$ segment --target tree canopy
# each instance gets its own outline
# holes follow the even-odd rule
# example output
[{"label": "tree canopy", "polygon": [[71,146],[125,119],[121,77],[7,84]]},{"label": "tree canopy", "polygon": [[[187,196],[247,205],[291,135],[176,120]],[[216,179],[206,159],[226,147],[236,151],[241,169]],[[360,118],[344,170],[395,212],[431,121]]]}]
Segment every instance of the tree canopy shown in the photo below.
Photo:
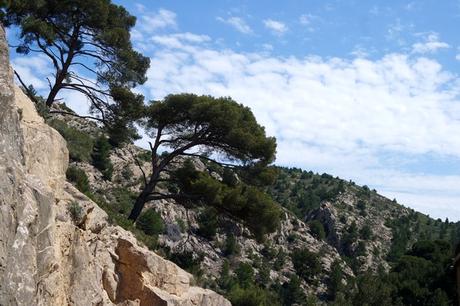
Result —
[{"label": "tree canopy", "polygon": [[[225,168],[251,173],[250,177],[266,175],[264,169],[275,159],[276,141],[273,137],[267,137],[264,128],[258,124],[250,109],[228,98],[216,98],[191,94],[168,95],[163,101],[152,101],[146,108],[144,122],[145,131],[152,139],[150,146],[152,152],[151,157],[152,174],[144,180],[145,186],[138,198],[130,215],[130,220],[136,220],[147,201],[171,198],[186,203],[200,203],[214,207],[220,212],[244,221],[258,235],[273,231],[279,221],[279,210],[270,198],[254,186],[231,178],[232,174],[227,172],[221,182],[207,173],[197,171],[191,162],[182,162],[182,166],[171,172],[171,164],[179,161],[178,157],[182,156],[198,158]],[[157,182],[167,180],[176,187],[168,193],[156,191]],[[167,173],[169,178],[165,179],[163,173]],[[252,172],[248,169],[258,169]],[[159,155],[160,149],[164,151]]]},{"label": "tree canopy", "polygon": [[104,116],[112,110],[110,105],[120,101],[112,99],[113,90],[126,90],[125,96],[131,94],[131,100],[136,100],[135,95],[128,90],[139,84],[143,84],[146,80],[146,72],[150,64],[149,59],[133,49],[130,39],[130,30],[135,24],[136,18],[132,16],[121,6],[112,4],[110,0],[44,0],[38,1],[18,0],[0,2],[2,24],[7,26],[14,25],[20,27],[20,43],[16,47],[16,51],[21,54],[40,53],[46,56],[53,65],[54,71],[52,79],[48,79],[49,87],[49,93],[46,99],[46,105],[51,106],[56,100],[57,94],[62,90],[72,90],[82,93],[90,100],[92,109],[97,113],[102,121],[111,119]]}]

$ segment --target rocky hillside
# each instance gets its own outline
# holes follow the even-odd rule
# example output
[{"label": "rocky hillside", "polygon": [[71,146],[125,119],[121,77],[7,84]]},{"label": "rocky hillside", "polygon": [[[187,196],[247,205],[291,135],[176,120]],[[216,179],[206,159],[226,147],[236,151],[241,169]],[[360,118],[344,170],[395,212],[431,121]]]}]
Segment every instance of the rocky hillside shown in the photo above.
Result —
[{"label": "rocky hillside", "polygon": [[[120,148],[113,148],[107,142],[103,131],[96,123],[75,117],[43,114],[45,120],[37,114],[32,104],[19,89],[12,85],[6,50],[4,45],[0,66],[2,91],[0,132],[1,140],[0,222],[0,305],[132,305],[229,305],[228,301],[214,291],[227,296],[237,305],[246,305],[239,298],[265,298],[248,305],[291,305],[299,301],[309,306],[334,300],[338,290],[365,274],[388,272],[395,263],[417,241],[423,239],[442,239],[457,242],[458,224],[432,219],[379,195],[374,190],[324,174],[317,174],[296,169],[277,168],[278,178],[266,191],[283,209],[283,217],[279,229],[261,241],[256,241],[246,227],[205,207],[185,207],[172,200],[149,202],[140,218],[145,220],[134,225],[126,219],[143,180],[143,173],[149,174],[149,152],[131,144]],[[208,172],[217,179],[223,178],[224,170],[195,157],[192,162],[197,170]],[[165,191],[174,187],[165,182],[161,186]],[[211,290],[195,287],[191,283]],[[179,267],[164,258],[174,261]]]},{"label": "rocky hillside", "polygon": [[[94,155],[99,149],[97,144],[104,132],[94,124],[82,119],[67,116],[49,118],[48,122],[55,127],[66,137],[70,151],[72,172],[68,179],[106,210],[112,223],[118,224],[131,231],[148,246],[193,273],[199,284],[228,295],[228,281],[246,272],[251,282],[257,283],[269,292],[274,290],[281,291],[299,277],[299,289],[313,300],[328,301],[338,285],[335,276],[340,275],[340,284],[344,285],[366,272],[389,271],[394,262],[410,248],[414,242],[423,239],[445,239],[455,243],[458,226],[447,221],[434,220],[423,214],[416,212],[380,195],[374,190],[324,174],[320,175],[298,169],[277,168],[278,177],[274,185],[265,190],[283,207],[283,218],[280,228],[263,241],[255,240],[246,227],[205,208],[186,208],[171,200],[149,202],[143,214],[151,216],[152,229],[147,231],[128,222],[126,217],[142,183],[142,172],[149,173],[148,152],[133,145],[110,149],[109,154],[111,169],[109,177],[106,170],[100,170],[94,160]],[[209,172],[213,177],[220,179],[224,174],[222,169],[197,158],[191,160],[197,170]],[[161,187],[165,190],[175,187],[165,183]]]},{"label": "rocky hillside", "polygon": [[44,122],[43,118],[38,115],[32,102],[14,85],[8,57],[8,49],[3,29],[0,29],[0,305],[202,305],[231,305],[226,299],[212,291],[193,286],[192,275],[149,250],[137,241],[132,233],[108,222],[108,215],[91,200],[65,180],[69,160],[68,145],[59,133]]}]

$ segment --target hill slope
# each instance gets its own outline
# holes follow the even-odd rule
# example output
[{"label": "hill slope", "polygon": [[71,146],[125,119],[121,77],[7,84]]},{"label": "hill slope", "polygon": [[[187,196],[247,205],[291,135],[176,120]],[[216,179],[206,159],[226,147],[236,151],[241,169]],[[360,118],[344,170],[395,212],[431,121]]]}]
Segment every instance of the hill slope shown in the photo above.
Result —
[{"label": "hill slope", "polygon": [[[374,190],[324,174],[320,175],[298,169],[278,168],[278,180],[265,191],[284,208],[284,218],[278,231],[268,236],[264,242],[258,242],[252,238],[248,229],[234,221],[215,214],[212,210],[201,208],[186,208],[171,200],[165,200],[148,203],[146,210],[152,209],[156,212],[150,220],[155,224],[155,230],[148,235],[127,221],[126,217],[142,183],[140,166],[147,174],[149,170],[148,152],[133,145],[112,149],[109,157],[114,170],[109,179],[93,165],[94,145],[103,133],[97,126],[85,120],[72,117],[54,117],[49,122],[65,136],[69,144],[80,143],[70,147],[71,167],[89,182],[79,187],[108,212],[112,221],[132,231],[152,249],[172,260],[195,275],[200,285],[216,290],[232,297],[235,286],[242,274],[265,291],[261,295],[268,299],[281,299],[280,303],[288,304],[283,296],[290,284],[297,284],[304,301],[308,295],[311,300],[327,301],[335,298],[337,288],[353,284],[354,280],[369,272],[375,275],[389,272],[416,241],[424,240],[445,239],[453,244],[457,242],[458,224],[436,220],[399,204],[378,194]],[[215,177],[222,177],[224,170],[197,159],[192,159],[196,169],[208,172]],[[164,190],[174,187],[162,184]],[[339,284],[334,275],[340,275]],[[74,183],[78,184],[78,180],[73,177]],[[82,137],[81,130],[86,131]]]}]

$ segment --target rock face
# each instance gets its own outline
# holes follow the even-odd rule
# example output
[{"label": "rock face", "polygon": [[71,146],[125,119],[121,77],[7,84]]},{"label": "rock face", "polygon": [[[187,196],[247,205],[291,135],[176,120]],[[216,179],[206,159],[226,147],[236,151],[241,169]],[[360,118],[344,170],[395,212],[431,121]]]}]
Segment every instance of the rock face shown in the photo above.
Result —
[{"label": "rock face", "polygon": [[68,164],[68,154],[65,142],[57,132],[44,123],[42,118],[38,116],[32,103],[13,83],[4,31],[0,27],[0,305],[139,305],[143,306],[158,305],[231,305],[226,299],[212,291],[191,286],[191,275],[170,262],[141,246],[131,234],[119,227],[110,225],[105,212],[65,180],[65,174]]}]

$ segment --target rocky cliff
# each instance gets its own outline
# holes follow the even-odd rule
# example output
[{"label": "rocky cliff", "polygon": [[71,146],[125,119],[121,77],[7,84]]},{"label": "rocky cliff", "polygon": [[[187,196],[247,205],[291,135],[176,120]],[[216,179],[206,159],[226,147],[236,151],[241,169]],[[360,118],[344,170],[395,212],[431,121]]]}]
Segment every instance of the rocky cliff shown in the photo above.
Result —
[{"label": "rocky cliff", "polygon": [[0,305],[196,305],[231,305],[226,299],[212,291],[192,286],[192,276],[172,263],[141,246],[130,233],[117,226],[109,225],[105,212],[65,180],[65,174],[68,164],[68,152],[64,139],[38,116],[31,101],[14,85],[8,55],[8,49],[3,29],[0,29]]}]

